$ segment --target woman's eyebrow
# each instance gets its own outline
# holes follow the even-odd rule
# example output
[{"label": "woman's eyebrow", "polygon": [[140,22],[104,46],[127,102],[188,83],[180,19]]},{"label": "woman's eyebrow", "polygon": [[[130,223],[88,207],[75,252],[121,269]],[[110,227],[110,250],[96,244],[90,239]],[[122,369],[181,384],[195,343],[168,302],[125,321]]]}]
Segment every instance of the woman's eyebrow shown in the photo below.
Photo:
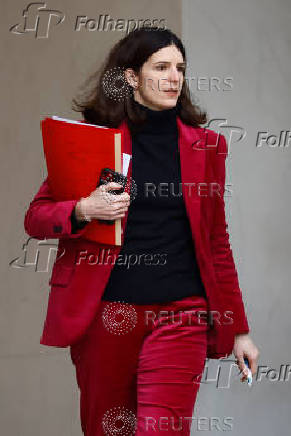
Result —
[{"label": "woman's eyebrow", "polygon": [[[166,64],[170,64],[172,62],[166,61],[156,61],[158,62],[154,62],[154,64],[158,64],[162,63]],[[178,62],[177,65],[186,66],[186,63],[184,62]]]}]

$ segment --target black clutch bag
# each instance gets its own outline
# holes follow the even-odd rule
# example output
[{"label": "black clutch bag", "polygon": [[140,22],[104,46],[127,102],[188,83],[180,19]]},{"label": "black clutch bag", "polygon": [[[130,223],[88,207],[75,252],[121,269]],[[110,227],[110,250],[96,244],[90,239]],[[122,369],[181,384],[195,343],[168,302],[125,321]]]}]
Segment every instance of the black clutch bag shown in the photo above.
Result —
[{"label": "black clutch bag", "polygon": [[[111,182],[115,182],[120,184],[123,186],[119,189],[117,189],[106,191],[114,195],[119,195],[124,192],[124,190],[127,184],[127,177],[120,173],[113,170],[109,168],[103,168],[100,177],[99,182],[97,186],[99,186],[110,183]],[[115,220],[101,220],[101,219],[97,221],[108,224],[113,224]]]}]

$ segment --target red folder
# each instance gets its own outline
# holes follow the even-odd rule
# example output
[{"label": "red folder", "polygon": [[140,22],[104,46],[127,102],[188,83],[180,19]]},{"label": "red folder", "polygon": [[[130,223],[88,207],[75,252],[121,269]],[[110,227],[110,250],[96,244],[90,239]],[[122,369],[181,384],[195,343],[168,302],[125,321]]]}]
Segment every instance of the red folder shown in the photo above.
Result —
[{"label": "red folder", "polygon": [[[41,126],[44,152],[47,166],[48,181],[54,200],[59,201],[77,199],[88,196],[97,187],[102,169],[108,167],[121,173],[122,163],[122,132],[118,129],[108,128],[80,121],[69,120],[54,116],[47,117],[41,121]],[[116,219],[112,225],[93,220],[87,224],[83,236],[84,238],[106,244],[121,245],[121,219]]]}]

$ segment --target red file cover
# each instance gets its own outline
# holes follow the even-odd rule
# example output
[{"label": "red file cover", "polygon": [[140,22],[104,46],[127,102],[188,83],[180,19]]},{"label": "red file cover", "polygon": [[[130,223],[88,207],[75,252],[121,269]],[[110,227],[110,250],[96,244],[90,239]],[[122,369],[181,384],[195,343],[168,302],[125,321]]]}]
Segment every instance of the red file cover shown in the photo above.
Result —
[{"label": "red file cover", "polygon": [[[120,130],[89,124],[82,120],[78,121],[70,120],[54,116],[47,117],[41,121],[41,126],[44,152],[47,166],[48,181],[54,200],[59,201],[78,199],[87,196],[97,187],[102,169],[108,167],[121,173],[122,163],[122,157],[121,148],[122,134]],[[121,245],[121,219],[116,219],[113,224],[107,224],[94,220],[87,224],[83,237],[87,239],[99,242],[104,244]]]}]

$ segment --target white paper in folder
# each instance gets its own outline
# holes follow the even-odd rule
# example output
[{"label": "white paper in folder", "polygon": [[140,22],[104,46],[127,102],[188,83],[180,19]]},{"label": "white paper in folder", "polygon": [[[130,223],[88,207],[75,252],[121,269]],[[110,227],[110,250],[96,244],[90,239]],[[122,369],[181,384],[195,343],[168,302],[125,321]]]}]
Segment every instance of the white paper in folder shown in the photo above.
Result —
[{"label": "white paper in folder", "polygon": [[127,176],[129,166],[131,155],[127,154],[128,153],[123,153],[123,165],[122,174],[125,176]]}]

